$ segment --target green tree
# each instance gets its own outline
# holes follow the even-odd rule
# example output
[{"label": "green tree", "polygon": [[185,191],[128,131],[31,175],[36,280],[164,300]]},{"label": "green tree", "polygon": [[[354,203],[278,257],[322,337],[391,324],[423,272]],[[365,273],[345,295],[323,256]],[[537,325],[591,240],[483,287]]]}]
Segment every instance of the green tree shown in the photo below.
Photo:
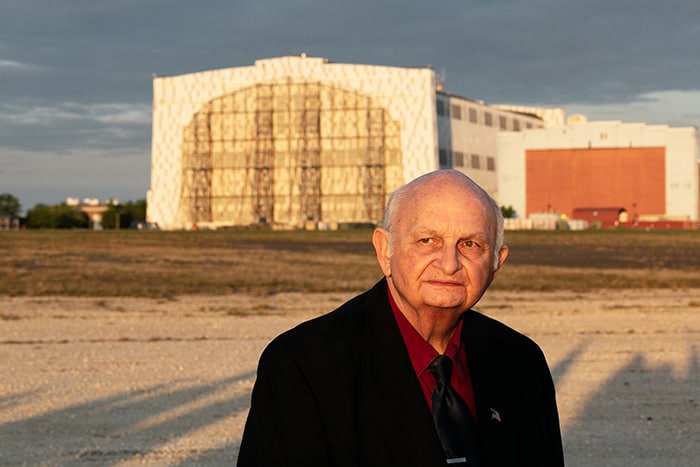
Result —
[{"label": "green tree", "polygon": [[33,208],[28,211],[25,221],[26,228],[54,228],[58,229],[89,228],[89,219],[87,214],[63,203],[59,205],[51,206],[43,204],[38,204]]},{"label": "green tree", "polygon": [[25,221],[26,228],[52,228],[52,220],[51,207],[44,204],[40,203],[28,210]]},{"label": "green tree", "polygon": [[123,204],[111,204],[108,209],[103,215],[102,224],[105,229],[112,229],[116,228],[117,218],[119,221],[119,229],[129,228],[133,222],[141,222],[145,221],[146,215],[146,200],[138,200],[135,202],[130,201]]},{"label": "green tree", "polygon": [[147,205],[145,199],[141,199],[134,202],[127,203],[124,211],[130,215],[130,220],[128,224],[129,226],[132,221],[141,222],[146,222],[146,215]]},{"label": "green tree", "polygon": [[512,206],[501,206],[501,211],[503,215],[504,218],[514,218],[516,217],[516,213]]},{"label": "green tree", "polygon": [[4,214],[8,214],[14,217],[18,217],[21,209],[21,205],[18,199],[14,195],[7,193],[2,193],[0,196],[0,213]]},{"label": "green tree", "polygon": [[56,223],[55,228],[62,229],[84,228],[88,228],[90,224],[88,215],[84,212],[76,209],[64,203],[54,207],[55,209]]}]

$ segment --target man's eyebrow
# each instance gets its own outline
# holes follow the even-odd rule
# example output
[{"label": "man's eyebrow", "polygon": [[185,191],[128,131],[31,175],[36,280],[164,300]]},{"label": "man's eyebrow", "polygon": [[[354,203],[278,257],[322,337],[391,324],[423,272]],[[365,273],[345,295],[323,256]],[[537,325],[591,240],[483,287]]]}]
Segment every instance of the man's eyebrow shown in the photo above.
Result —
[{"label": "man's eyebrow", "polygon": [[[417,238],[439,236],[440,238],[443,234],[433,228],[425,226],[418,226],[410,232],[410,235]],[[490,243],[489,239],[489,235],[487,232],[479,231],[473,231],[460,235],[459,239],[460,241],[467,240],[477,240],[482,243]]]},{"label": "man's eyebrow", "polygon": [[411,235],[415,236],[416,237],[434,236],[438,236],[441,234],[434,229],[429,227],[423,226],[418,226],[412,230]]},{"label": "man's eyebrow", "polygon": [[468,234],[461,237],[461,240],[477,240],[481,243],[486,243],[486,244],[490,243],[489,235],[483,232],[473,232]]},{"label": "man's eyebrow", "polygon": [[473,231],[475,232],[471,232],[464,236],[467,238],[483,238],[487,239],[489,237],[488,233],[487,233],[483,231]]}]

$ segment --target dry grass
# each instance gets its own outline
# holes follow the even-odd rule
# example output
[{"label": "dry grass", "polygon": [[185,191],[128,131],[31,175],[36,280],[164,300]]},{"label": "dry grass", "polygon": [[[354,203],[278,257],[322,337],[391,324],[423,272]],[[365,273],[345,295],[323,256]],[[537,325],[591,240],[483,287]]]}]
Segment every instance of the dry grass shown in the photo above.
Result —
[{"label": "dry grass", "polygon": [[700,232],[687,230],[681,231],[659,230],[655,231],[633,230],[607,230],[603,231],[561,232],[508,232],[505,239],[511,248],[508,260],[493,287],[504,289],[540,291],[562,290],[589,291],[599,289],[674,288],[700,287]]},{"label": "dry grass", "polygon": [[[332,291],[353,292],[365,289],[381,276],[370,244],[371,230],[353,230],[337,232],[280,232],[232,230],[185,232],[100,231],[40,231],[0,232],[0,295],[23,295],[112,296],[168,297],[186,294],[225,294],[237,292],[264,294],[287,291],[327,292]],[[604,288],[683,288],[700,286],[700,231],[589,231],[583,232],[509,232],[505,238],[511,247],[511,254],[493,287],[510,290],[569,290],[586,291]]]}]

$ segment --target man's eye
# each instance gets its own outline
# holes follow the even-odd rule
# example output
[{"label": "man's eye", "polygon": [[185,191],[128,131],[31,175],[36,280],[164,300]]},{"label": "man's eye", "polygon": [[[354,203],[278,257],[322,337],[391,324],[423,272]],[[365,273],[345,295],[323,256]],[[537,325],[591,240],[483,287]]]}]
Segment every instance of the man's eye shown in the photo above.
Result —
[{"label": "man's eye", "polygon": [[430,244],[432,240],[431,238],[421,238],[420,240],[419,238],[419,243],[424,244]]},{"label": "man's eye", "polygon": [[463,246],[466,248],[470,249],[474,248],[478,248],[479,246],[477,243],[472,240],[468,240],[463,242]]}]

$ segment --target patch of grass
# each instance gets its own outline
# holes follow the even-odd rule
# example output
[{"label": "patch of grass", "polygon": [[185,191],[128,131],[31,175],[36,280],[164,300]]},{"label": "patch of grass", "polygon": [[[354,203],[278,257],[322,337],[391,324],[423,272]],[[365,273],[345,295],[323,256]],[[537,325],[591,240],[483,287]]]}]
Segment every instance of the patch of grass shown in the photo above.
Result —
[{"label": "patch of grass", "polygon": [[18,315],[17,315],[9,313],[3,313],[1,314],[0,315],[0,321],[14,321],[19,320],[22,318]]},{"label": "patch of grass", "polygon": [[238,307],[229,307],[224,310],[226,315],[233,316],[243,316],[247,314],[247,310],[246,308]]},{"label": "patch of grass", "polygon": [[[75,296],[98,297],[123,296],[152,297],[167,302],[185,294],[219,295],[240,292],[263,295],[285,292],[357,292],[370,287],[381,275],[370,241],[371,230],[363,229],[333,232],[280,232],[232,229],[215,231],[177,232],[139,231],[82,231],[32,230],[16,232],[0,232],[0,242],[4,253],[0,260],[0,296]],[[510,247],[509,257],[492,287],[505,290],[551,291],[558,290],[588,291],[598,289],[633,288],[681,288],[698,287],[700,283],[700,231],[666,231],[605,230],[576,232],[506,232],[506,241]],[[107,307],[108,303],[102,299],[97,306]],[[246,310],[263,314],[271,310]]]},{"label": "patch of grass", "polygon": [[215,311],[224,311],[226,315],[233,316],[268,316],[282,313],[276,312],[273,306],[265,304],[258,304],[251,308],[239,307],[214,307]]}]

